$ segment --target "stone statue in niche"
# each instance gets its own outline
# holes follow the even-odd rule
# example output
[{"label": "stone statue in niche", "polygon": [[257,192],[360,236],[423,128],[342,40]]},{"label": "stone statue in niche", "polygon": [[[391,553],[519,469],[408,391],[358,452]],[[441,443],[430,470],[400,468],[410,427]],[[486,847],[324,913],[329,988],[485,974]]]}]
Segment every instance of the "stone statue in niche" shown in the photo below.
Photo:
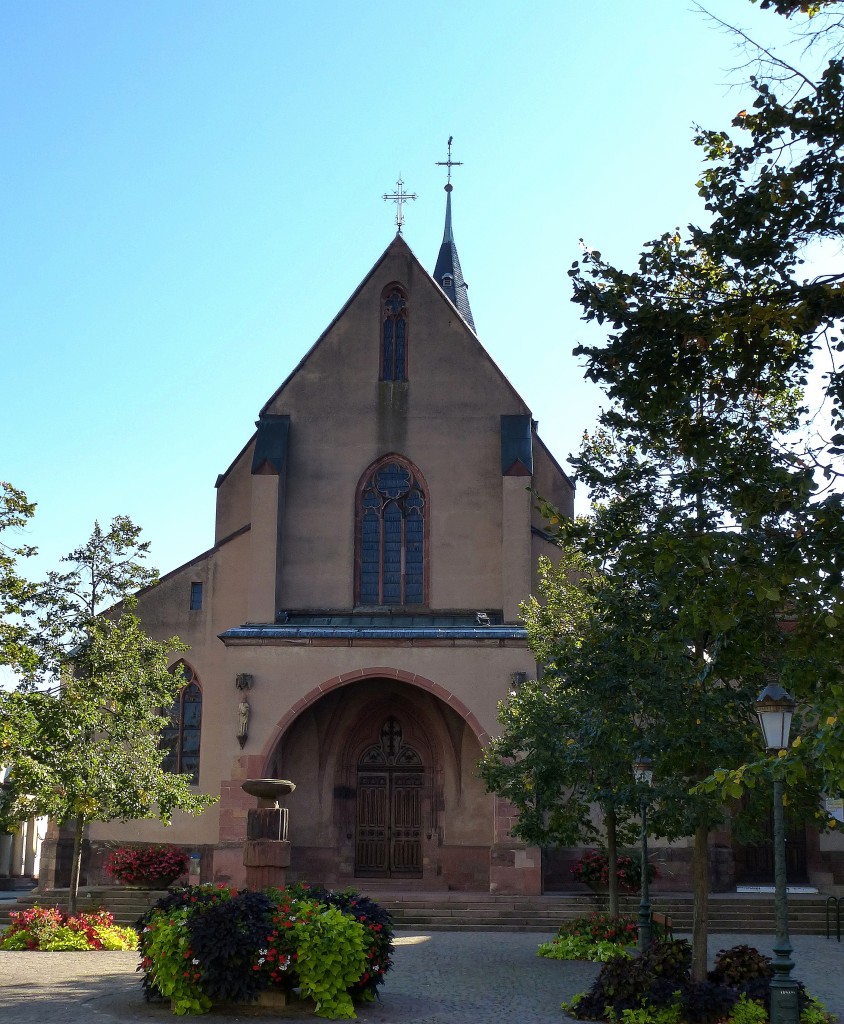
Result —
[{"label": "stone statue in niche", "polygon": [[251,712],[251,706],[245,697],[238,703],[238,728],[237,737],[241,748],[243,748],[248,737],[248,732],[249,720]]}]

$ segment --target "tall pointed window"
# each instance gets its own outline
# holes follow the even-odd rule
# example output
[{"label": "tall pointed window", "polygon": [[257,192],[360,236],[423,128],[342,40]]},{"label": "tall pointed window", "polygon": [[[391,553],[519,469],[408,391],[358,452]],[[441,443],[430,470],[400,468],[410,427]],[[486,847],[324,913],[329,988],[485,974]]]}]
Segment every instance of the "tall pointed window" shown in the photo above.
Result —
[{"label": "tall pointed window", "polygon": [[427,490],[419,472],[411,463],[397,455],[389,455],[367,470],[358,489],[357,514],[357,570],[356,602],[364,606],[386,606],[421,605],[427,602],[426,569],[426,534]]},{"label": "tall pointed window", "polygon": [[407,381],[407,324],[408,314],[406,293],[399,285],[391,285],[383,292],[381,305],[382,313],[381,379],[385,381]]},{"label": "tall pointed window", "polygon": [[162,764],[164,770],[179,774],[189,775],[192,783],[198,784],[202,707],[202,693],[195,679],[194,672],[187,664],[181,663],[186,684],[179,693],[169,713],[170,723],[162,732],[161,745],[167,752]]}]

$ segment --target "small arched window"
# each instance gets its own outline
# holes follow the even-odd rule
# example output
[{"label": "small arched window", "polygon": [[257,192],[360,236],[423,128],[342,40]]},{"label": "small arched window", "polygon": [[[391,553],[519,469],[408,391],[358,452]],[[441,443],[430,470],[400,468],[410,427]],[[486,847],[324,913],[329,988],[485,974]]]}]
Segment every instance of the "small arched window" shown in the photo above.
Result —
[{"label": "small arched window", "polygon": [[161,747],[166,750],[166,755],[162,763],[163,770],[190,776],[191,783],[198,784],[202,709],[202,693],[196,681],[193,670],[186,664],[180,662],[186,685],[182,687],[170,710],[169,716],[170,720],[169,725],[162,730]]},{"label": "small arched window", "polygon": [[379,461],[365,473],[358,488],[357,511],[357,570],[356,600],[359,605],[375,606],[423,605],[427,599],[426,572],[426,538],[427,490],[419,472],[411,463],[399,456],[391,455]]},{"label": "small arched window", "polygon": [[385,381],[407,381],[407,324],[408,318],[407,295],[399,285],[389,285],[382,294],[381,379]]}]

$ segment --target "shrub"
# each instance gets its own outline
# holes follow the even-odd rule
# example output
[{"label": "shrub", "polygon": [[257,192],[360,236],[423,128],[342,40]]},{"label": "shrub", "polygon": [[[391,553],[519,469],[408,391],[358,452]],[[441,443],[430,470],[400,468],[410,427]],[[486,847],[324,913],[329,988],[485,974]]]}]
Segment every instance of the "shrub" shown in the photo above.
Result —
[{"label": "shrub", "polygon": [[640,956],[634,959],[617,956],[605,964],[589,991],[578,1002],[571,1012],[578,1017],[594,1019],[612,1019],[612,1015],[619,1016],[626,1010],[637,1010],[644,1005],[659,1009],[671,1006],[676,1000],[676,993],[689,984],[689,970],[691,962],[691,948],[685,940],[653,945]]},{"label": "shrub", "polygon": [[272,903],[264,893],[245,891],[226,901],[220,901],[207,905],[202,912],[189,914],[187,924],[189,947],[185,954],[202,966],[200,972],[203,990],[213,1002],[253,1002],[260,991],[267,987],[268,980],[264,974],[255,968],[256,952],[266,945],[267,938],[272,929]]},{"label": "shrub", "polygon": [[691,982],[683,989],[681,997],[682,1014],[684,1019],[692,1024],[718,1020],[728,1016],[739,997],[739,993],[734,988],[707,980],[703,981]]},{"label": "shrub", "polygon": [[[571,873],[575,879],[589,884],[609,885],[609,865],[606,852],[601,850],[587,850],[571,868]],[[616,873],[620,891],[630,893],[639,891],[641,884],[641,860],[637,854],[629,855],[617,856]],[[649,881],[657,877],[655,865],[648,863],[648,877]]]},{"label": "shrub", "polygon": [[726,950],[721,950],[716,954],[713,970],[708,973],[709,980],[719,983],[738,987],[759,978],[769,981],[773,973],[771,958],[764,955],[754,948],[747,945],[739,945]]},{"label": "shrub", "polygon": [[129,950],[137,947],[137,933],[132,929],[115,926],[112,914],[102,911],[70,917],[57,908],[44,908],[37,906],[24,911],[14,911],[10,913],[11,924],[0,938],[0,950],[36,950],[51,951],[108,949],[113,950]]},{"label": "shrub", "polygon": [[119,847],[112,852],[105,863],[105,871],[120,882],[127,885],[143,884],[152,881],[158,881],[165,887],[173,882],[188,869],[189,857],[185,851],[173,845],[139,847],[127,846]]},{"label": "shrub", "polygon": [[[618,1024],[693,1024],[725,1021],[729,1024],[767,1024],[769,1011],[769,982],[771,971],[769,959],[751,947],[741,946],[718,953],[715,966],[707,981],[693,982],[690,977],[691,948],[685,940],[655,944],[639,957],[629,960],[616,956],[604,965],[590,990],[563,1005],[563,1009],[576,1018],[609,1021]],[[798,982],[797,995],[802,1024],[833,1024],[822,1005],[810,997]]]}]

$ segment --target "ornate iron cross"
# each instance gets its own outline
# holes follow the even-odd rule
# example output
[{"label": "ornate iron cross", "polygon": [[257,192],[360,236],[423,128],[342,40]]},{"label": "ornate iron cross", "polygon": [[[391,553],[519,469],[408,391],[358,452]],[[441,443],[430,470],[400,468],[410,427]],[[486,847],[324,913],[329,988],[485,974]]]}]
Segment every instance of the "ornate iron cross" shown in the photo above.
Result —
[{"label": "ornate iron cross", "polygon": [[447,143],[448,149],[448,156],[446,161],[436,161],[437,166],[447,166],[447,180],[446,191],[452,191],[451,180],[451,168],[454,166],[463,166],[463,161],[453,161],[451,158],[451,151],[453,136],[450,136]]},{"label": "ornate iron cross", "polygon": [[396,191],[391,194],[384,193],[383,198],[386,201],[391,201],[395,202],[397,207],[396,218],[396,222],[398,233],[401,233],[404,220],[403,204],[407,201],[417,199],[417,195],[413,193],[406,193],[404,190],[404,183],[400,176],[396,183]]}]

